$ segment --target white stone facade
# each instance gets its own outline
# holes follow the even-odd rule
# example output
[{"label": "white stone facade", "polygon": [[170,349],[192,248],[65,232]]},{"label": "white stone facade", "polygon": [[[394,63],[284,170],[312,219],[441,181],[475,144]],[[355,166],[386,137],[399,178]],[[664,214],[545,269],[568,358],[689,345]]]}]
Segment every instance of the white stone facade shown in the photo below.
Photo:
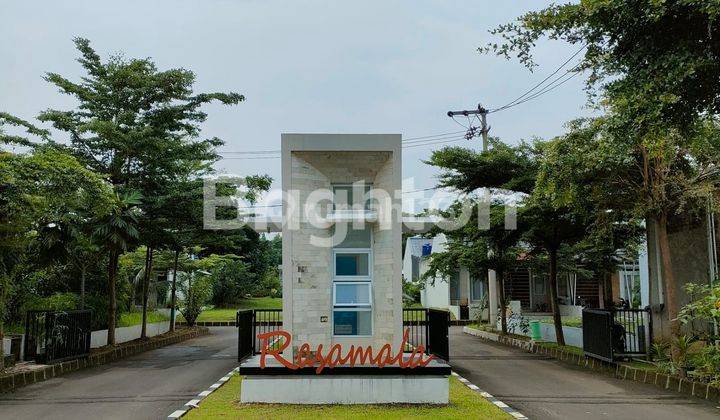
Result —
[{"label": "white stone facade", "polygon": [[[283,329],[292,334],[294,347],[307,341],[314,349],[319,343],[326,347],[336,343],[347,345],[371,345],[376,348],[388,343],[397,348],[402,337],[401,220],[401,135],[388,135],[282,134],[283,193],[296,198],[300,206],[295,208],[286,201],[283,210]],[[330,190],[333,185],[354,183],[360,181],[372,184],[372,188],[386,191],[390,195],[386,206],[374,207],[378,218],[389,223],[368,222],[372,232],[370,264],[372,271],[372,334],[360,336],[337,336],[333,334],[333,247],[317,245],[318,239],[330,237],[334,228],[332,223],[323,224],[307,219],[305,206],[312,194],[318,190]],[[331,207],[327,200],[316,210],[321,218],[327,218]]]}]

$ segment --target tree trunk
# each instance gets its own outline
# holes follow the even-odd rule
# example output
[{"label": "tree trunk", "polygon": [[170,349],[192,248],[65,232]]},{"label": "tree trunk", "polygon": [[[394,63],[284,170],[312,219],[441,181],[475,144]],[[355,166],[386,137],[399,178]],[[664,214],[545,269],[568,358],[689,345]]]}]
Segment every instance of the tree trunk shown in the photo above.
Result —
[{"label": "tree trunk", "polygon": [[85,309],[85,300],[86,278],[86,267],[83,265],[81,269],[81,275],[80,296],[80,308],[81,310]]},{"label": "tree trunk", "polygon": [[148,302],[149,284],[150,274],[152,270],[153,250],[152,248],[148,246],[146,251],[145,266],[145,270],[143,278],[142,301],[142,316],[141,339],[147,339],[147,308]]},{"label": "tree trunk", "polygon": [[176,293],[177,273],[178,261],[180,250],[176,250],[174,258],[173,275],[172,285],[171,290],[171,301],[170,324],[170,331],[175,331],[176,303]]},{"label": "tree trunk", "polygon": [[603,274],[603,276],[601,309],[608,309],[613,307],[613,302],[612,277],[613,273],[607,272]]},{"label": "tree trunk", "polygon": [[[669,241],[667,233],[667,216],[664,212],[655,221],[656,223],[658,243],[660,249],[661,265],[662,268],[661,277],[663,281],[665,290],[665,306],[670,324],[670,330],[673,338],[677,338],[681,335],[679,319],[677,319],[679,311],[678,305],[676,280],[673,273]],[[680,352],[675,343],[673,339],[671,350],[673,360],[676,362],[680,359]]]},{"label": "tree trunk", "polygon": [[109,301],[108,318],[108,324],[107,345],[115,345],[115,333],[117,304],[116,299],[116,279],[119,255],[118,251],[114,250],[110,252],[108,272],[108,297]]},{"label": "tree trunk", "polygon": [[549,249],[549,283],[551,307],[556,335],[556,341],[559,346],[564,346],[565,344],[564,336],[562,326],[562,321],[559,308],[557,301],[557,255],[558,249]]},{"label": "tree trunk", "polygon": [[5,356],[4,351],[4,324],[3,319],[0,318],[0,373],[4,371],[5,366],[4,363]]},{"label": "tree trunk", "polygon": [[496,273],[498,282],[499,292],[500,306],[501,330],[503,334],[507,334],[507,303],[505,298],[504,283],[504,272],[499,269]]}]

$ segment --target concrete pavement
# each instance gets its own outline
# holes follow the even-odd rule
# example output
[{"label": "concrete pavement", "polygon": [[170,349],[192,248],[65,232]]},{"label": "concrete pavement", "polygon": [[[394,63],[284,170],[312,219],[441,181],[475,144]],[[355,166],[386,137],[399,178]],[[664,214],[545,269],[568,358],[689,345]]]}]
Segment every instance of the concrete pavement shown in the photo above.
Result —
[{"label": "concrete pavement", "polygon": [[454,370],[474,384],[533,419],[651,419],[656,420],[673,419],[720,419],[720,410],[711,403],[648,385],[617,379],[570,366],[540,355],[531,354],[520,350],[485,341],[462,333],[462,327],[451,327],[450,338],[451,364]]},{"label": "concrete pavement", "polygon": [[162,419],[201,392],[237,365],[237,332],[236,328],[210,328],[211,334],[148,352],[96,368],[87,369],[22,388],[13,393],[0,394],[0,419],[74,419]]}]

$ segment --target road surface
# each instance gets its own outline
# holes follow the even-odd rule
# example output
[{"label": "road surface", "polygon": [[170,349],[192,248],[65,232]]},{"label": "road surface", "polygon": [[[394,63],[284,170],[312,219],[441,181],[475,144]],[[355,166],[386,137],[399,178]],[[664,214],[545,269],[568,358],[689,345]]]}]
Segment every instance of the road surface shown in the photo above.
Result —
[{"label": "road surface", "polygon": [[483,340],[462,333],[462,327],[452,327],[450,334],[450,362],[456,372],[487,392],[526,415],[531,419],[633,419],[673,420],[680,419],[720,419],[720,409],[705,401],[644,384],[621,380],[568,365],[543,356],[537,355]]},{"label": "road surface", "polygon": [[48,419],[131,419],[135,420],[148,419],[156,420],[164,418],[211,385],[237,365],[237,331],[234,327],[210,328],[212,334],[147,352],[119,361],[94,368],[86,369],[21,388],[14,393],[0,394],[0,419],[31,420]]}]

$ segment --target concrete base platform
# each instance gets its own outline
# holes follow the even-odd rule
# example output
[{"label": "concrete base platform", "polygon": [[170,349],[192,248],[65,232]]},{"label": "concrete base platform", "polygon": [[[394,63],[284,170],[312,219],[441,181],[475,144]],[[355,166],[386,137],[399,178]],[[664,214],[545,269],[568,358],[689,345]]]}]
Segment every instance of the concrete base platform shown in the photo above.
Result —
[{"label": "concrete base platform", "polygon": [[240,375],[244,376],[241,387],[240,401],[244,403],[328,404],[382,404],[393,403],[416,404],[447,404],[449,399],[449,376],[452,368],[443,360],[437,359],[431,361],[427,366],[410,369],[394,365],[389,365],[382,368],[367,365],[339,366],[324,369],[320,374],[316,374],[315,368],[309,367],[293,370],[288,369],[272,358],[268,360],[264,368],[260,368],[260,356],[254,356],[242,362],[239,368]]},{"label": "concrete base platform", "polygon": [[395,403],[418,404],[447,404],[449,400],[449,378],[445,376],[415,375],[381,375],[377,376],[361,375],[324,376],[294,375],[292,376],[247,376],[242,380],[240,400],[243,403],[279,403],[302,404],[374,404]]}]

